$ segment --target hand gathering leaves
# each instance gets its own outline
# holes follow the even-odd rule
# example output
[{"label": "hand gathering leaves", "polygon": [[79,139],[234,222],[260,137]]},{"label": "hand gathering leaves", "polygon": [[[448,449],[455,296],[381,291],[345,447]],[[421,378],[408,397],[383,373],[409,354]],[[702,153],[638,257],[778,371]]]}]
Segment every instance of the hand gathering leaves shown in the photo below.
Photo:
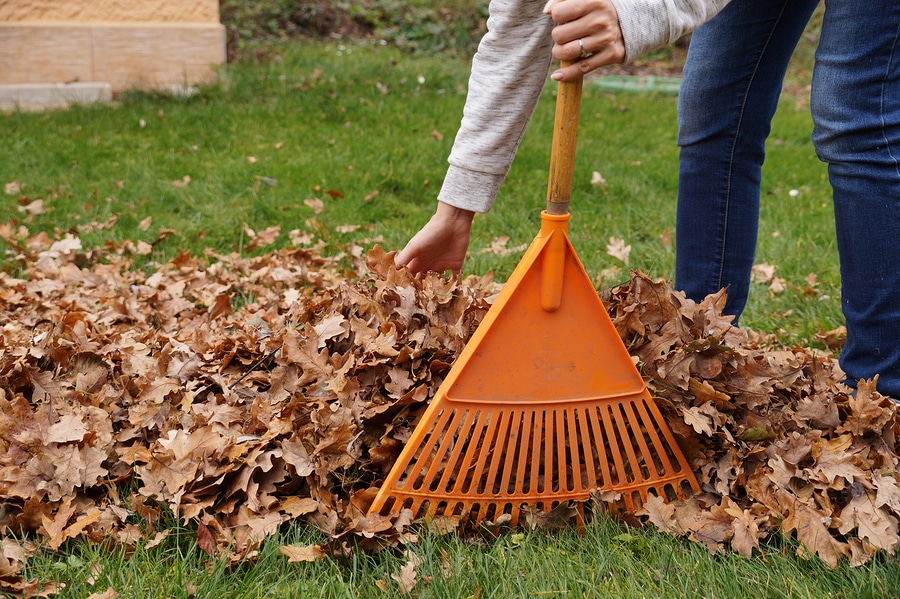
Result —
[{"label": "hand gathering leaves", "polygon": [[[114,251],[83,251],[76,238],[59,245],[45,236],[0,228],[7,243],[18,250],[21,274],[0,273],[0,513],[2,530],[35,537],[42,544],[56,549],[69,539],[114,540],[129,546],[152,539],[164,524],[163,509],[196,528],[203,550],[235,561],[253,558],[261,542],[289,521],[301,520],[321,530],[332,542],[311,548],[283,549],[296,562],[346,552],[348,538],[365,548],[406,543],[410,517],[366,517],[368,505],[453,362],[489,308],[498,286],[487,278],[456,281],[433,274],[419,280],[393,268],[392,256],[376,247],[363,259],[357,248],[330,259],[311,249],[280,250],[260,257],[180,255],[151,274],[132,269],[127,256]],[[850,396],[835,360],[733,327],[721,313],[721,294],[696,305],[666,284],[634,271],[629,282],[603,294],[613,321],[700,479],[704,491],[685,502],[648,501],[637,516],[672,534],[688,536],[716,551],[728,548],[749,556],[763,538],[778,529],[801,540],[803,551],[834,564],[842,557],[861,564],[879,551],[897,551],[900,504],[896,406],[866,381]],[[20,572],[25,560],[4,537],[0,590],[25,594]],[[416,581],[413,562],[396,583],[410,587]],[[560,519],[535,513],[532,526]],[[236,297],[252,298],[237,307]]]}]

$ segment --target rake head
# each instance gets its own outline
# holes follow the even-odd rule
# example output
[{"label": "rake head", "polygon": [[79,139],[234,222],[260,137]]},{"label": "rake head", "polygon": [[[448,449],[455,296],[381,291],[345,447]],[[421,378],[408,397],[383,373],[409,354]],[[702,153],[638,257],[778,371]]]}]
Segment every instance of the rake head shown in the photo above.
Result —
[{"label": "rake head", "polygon": [[640,507],[651,494],[668,500],[687,496],[699,487],[653,400],[646,394],[545,406],[497,406],[447,400],[427,434],[408,443],[417,449],[395,467],[396,481],[387,481],[371,510],[385,514],[409,508],[417,517],[461,516],[471,523],[496,521],[505,514],[509,523],[515,527],[526,507],[546,511],[565,501],[600,500],[605,510],[630,512]]}]

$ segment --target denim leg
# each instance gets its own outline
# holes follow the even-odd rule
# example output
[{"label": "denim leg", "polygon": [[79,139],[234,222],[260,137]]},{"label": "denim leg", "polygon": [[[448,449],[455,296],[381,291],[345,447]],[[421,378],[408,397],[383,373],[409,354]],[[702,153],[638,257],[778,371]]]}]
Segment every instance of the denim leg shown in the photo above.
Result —
[{"label": "denim leg", "polygon": [[678,106],[678,143],[681,147],[676,229],[676,253],[675,286],[697,301],[727,286],[728,294],[725,312],[739,316],[746,303],[758,232],[761,169],[765,156],[765,144],[782,87],[783,78],[793,51],[819,0],[733,0],[720,14],[694,32],[688,52]]},{"label": "denim leg", "polygon": [[900,399],[900,3],[895,0],[827,0],[822,32],[814,69],[811,102],[814,125],[813,140],[819,157],[827,164],[833,195],[842,282],[842,305],[847,327],[847,341],[839,360],[851,386],[858,380],[880,374],[878,391]]}]

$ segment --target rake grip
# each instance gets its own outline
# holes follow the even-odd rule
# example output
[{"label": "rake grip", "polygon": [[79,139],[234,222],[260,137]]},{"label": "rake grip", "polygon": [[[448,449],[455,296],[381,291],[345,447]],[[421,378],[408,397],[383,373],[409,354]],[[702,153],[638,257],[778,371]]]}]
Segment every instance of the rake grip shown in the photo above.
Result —
[{"label": "rake grip", "polygon": [[[559,82],[558,89],[553,138],[552,138],[546,212],[552,215],[568,215],[572,188],[576,142],[582,91],[582,78],[573,81]],[[564,61],[561,66],[565,67],[571,64]]]}]

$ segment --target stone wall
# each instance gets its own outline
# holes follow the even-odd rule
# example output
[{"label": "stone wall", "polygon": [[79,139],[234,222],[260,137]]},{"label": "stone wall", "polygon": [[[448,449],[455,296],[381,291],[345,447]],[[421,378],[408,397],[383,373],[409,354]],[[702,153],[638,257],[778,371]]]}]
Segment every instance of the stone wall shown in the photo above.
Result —
[{"label": "stone wall", "polygon": [[172,22],[219,23],[218,0],[145,0],[141,1],[127,0],[0,0],[0,22],[22,21],[113,22]]},{"label": "stone wall", "polygon": [[92,83],[107,84],[113,92],[136,88],[160,89],[209,81],[215,76],[215,66],[225,63],[225,31],[219,20],[218,0],[0,0],[0,85],[59,85]]}]

